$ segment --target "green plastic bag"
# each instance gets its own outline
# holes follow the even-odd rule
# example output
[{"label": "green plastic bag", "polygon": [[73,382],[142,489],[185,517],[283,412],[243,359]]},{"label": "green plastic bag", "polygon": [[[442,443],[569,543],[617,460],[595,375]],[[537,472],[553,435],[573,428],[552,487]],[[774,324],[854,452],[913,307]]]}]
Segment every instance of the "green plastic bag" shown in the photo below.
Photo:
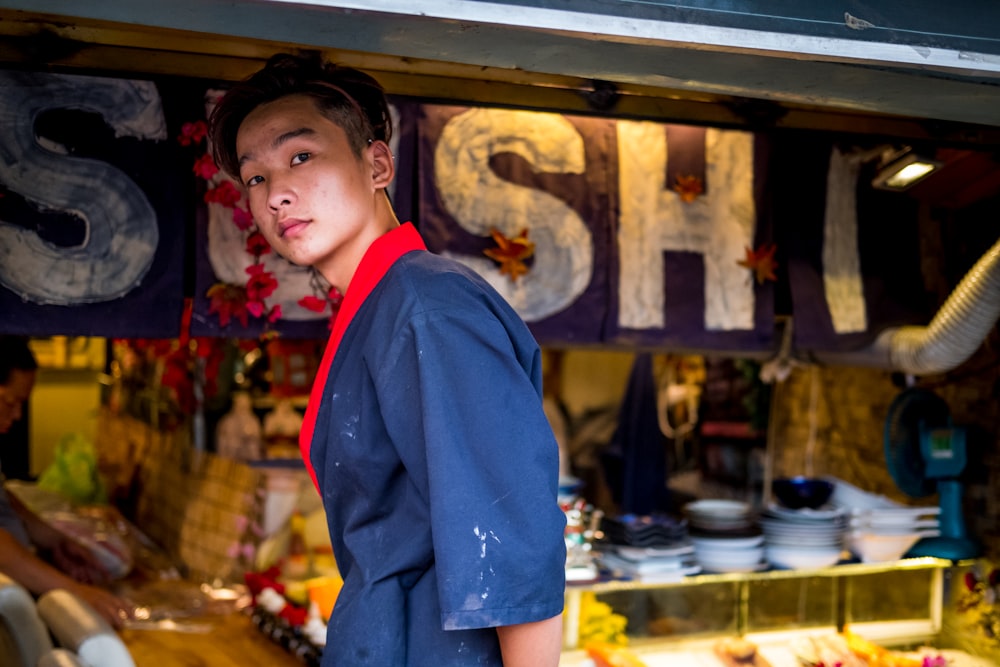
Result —
[{"label": "green plastic bag", "polygon": [[57,492],[63,495],[75,504],[107,504],[107,497],[105,487],[99,475],[96,451],[93,443],[80,433],[71,433],[63,436],[57,446],[54,461],[39,477],[38,484],[40,488]]}]

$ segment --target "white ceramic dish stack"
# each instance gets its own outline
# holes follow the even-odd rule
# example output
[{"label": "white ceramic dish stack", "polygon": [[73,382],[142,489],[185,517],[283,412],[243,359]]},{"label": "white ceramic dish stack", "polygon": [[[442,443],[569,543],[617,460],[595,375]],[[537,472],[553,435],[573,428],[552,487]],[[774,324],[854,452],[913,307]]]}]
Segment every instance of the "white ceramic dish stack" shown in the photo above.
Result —
[{"label": "white ceramic dish stack", "polygon": [[847,514],[844,510],[827,506],[817,509],[803,509],[793,510],[776,505],[772,505],[760,515],[759,522],[765,534],[765,556],[768,562],[776,567],[788,569],[811,569],[832,566],[842,559],[844,547],[844,536],[847,525]]},{"label": "white ceramic dish stack", "polygon": [[754,525],[750,504],[741,501],[722,499],[702,499],[685,504],[683,511],[687,518],[689,527],[696,530],[714,533],[725,533],[743,531],[749,529]]},{"label": "white ceramic dish stack", "polygon": [[703,499],[686,504],[683,509],[690,529],[690,539],[694,547],[696,560],[704,571],[725,573],[758,571],[769,567],[764,557],[763,537],[756,525],[751,506],[747,502],[725,499]]},{"label": "white ceramic dish stack", "polygon": [[679,580],[685,576],[701,572],[701,567],[694,557],[695,548],[687,541],[668,547],[633,547],[625,545],[615,545],[600,555],[600,559],[604,567],[616,575],[645,582],[670,582]]},{"label": "white ceramic dish stack", "polygon": [[871,494],[837,478],[827,477],[836,485],[830,503],[848,512],[850,519],[846,538],[848,547],[862,562],[884,562],[901,559],[921,538],[939,536],[940,506],[910,506],[901,504],[881,495]]},{"label": "white ceramic dish stack", "polygon": [[746,536],[702,536],[692,535],[690,539],[693,545],[696,560],[705,571],[722,573],[759,571],[767,568],[768,564],[764,557],[764,535],[758,534]]}]

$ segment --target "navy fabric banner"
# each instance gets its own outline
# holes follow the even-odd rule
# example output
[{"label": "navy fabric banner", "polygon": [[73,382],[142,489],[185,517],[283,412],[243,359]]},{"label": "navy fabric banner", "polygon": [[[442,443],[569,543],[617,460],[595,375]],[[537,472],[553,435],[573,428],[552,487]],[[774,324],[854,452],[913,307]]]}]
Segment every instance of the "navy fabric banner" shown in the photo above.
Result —
[{"label": "navy fabric banner", "polygon": [[617,121],[617,185],[616,254],[618,263],[608,341],[645,347],[714,351],[759,351],[773,348],[774,314],[774,276],[757,279],[757,273],[741,263],[749,251],[768,246],[772,240],[767,216],[761,214],[767,171],[757,137],[748,132],[669,125],[649,122]]},{"label": "navy fabric banner", "polygon": [[[511,303],[542,343],[592,343],[602,339],[607,314],[614,245],[612,235],[611,155],[614,149],[614,122],[521,111],[425,105],[418,123],[419,140],[418,177],[420,186],[418,226],[431,251],[452,257],[478,271]],[[495,244],[491,229],[511,238],[525,231],[535,246],[534,255],[524,261],[528,272],[515,279],[500,272],[498,263],[483,253]]]},{"label": "navy fabric banner", "polygon": [[[846,350],[867,346],[884,327],[929,321],[921,280],[916,207],[909,198],[872,189],[872,153],[815,133],[768,136],[733,130],[500,109],[434,105],[398,98],[391,101],[398,129],[391,145],[398,169],[391,197],[401,221],[413,220],[433,251],[452,257],[479,272],[509,301],[544,345],[600,345],[731,353],[773,350],[775,313],[794,315],[797,349]],[[221,92],[183,80],[151,81],[0,71],[0,118],[4,123],[0,169],[0,331],[25,334],[165,338],[179,335],[184,296],[192,297],[192,335],[255,338],[269,331],[291,338],[325,339],[335,306],[321,277],[260,247],[239,190],[211,166],[204,137],[205,110]],[[260,290],[257,306],[246,306],[252,289]]]},{"label": "navy fabric banner", "polygon": [[[594,343],[729,350],[770,348],[773,328],[773,299],[770,285],[757,285],[738,263],[759,240],[753,134],[663,124],[605,120],[535,112],[426,105],[419,122],[420,228],[432,251],[452,256],[478,271],[511,302],[544,345]],[[509,239],[525,232],[536,248],[524,274],[514,278],[483,253],[493,245],[494,229]]]},{"label": "navy fabric banner", "polygon": [[800,136],[773,140],[771,180],[779,188],[773,195],[775,235],[780,246],[788,250],[787,282],[795,321],[794,343],[798,350],[847,351],[868,347],[883,329],[908,324],[926,324],[933,315],[923,284],[916,202],[904,194],[877,190],[870,185],[875,171],[868,149],[833,144],[827,140]]},{"label": "navy fabric banner", "polygon": [[183,302],[185,215],[191,209],[192,181],[172,139],[171,109],[188,99],[183,90],[164,88],[154,82],[59,74],[0,71],[0,119],[4,128],[0,139],[0,278],[0,332],[34,335],[177,337]]}]

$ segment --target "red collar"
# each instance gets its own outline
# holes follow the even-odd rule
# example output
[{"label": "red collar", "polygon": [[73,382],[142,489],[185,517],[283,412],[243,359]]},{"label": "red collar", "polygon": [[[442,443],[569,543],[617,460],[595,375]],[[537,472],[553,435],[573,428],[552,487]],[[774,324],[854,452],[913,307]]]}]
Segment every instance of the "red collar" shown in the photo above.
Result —
[{"label": "red collar", "polygon": [[402,255],[414,250],[427,250],[423,240],[411,223],[406,223],[393,229],[376,239],[367,249],[350,282],[338,313],[311,391],[299,438],[300,450],[307,469],[319,490],[318,479],[311,463],[310,454],[316,419],[331,365],[346,329],[371,292],[389,269]]}]

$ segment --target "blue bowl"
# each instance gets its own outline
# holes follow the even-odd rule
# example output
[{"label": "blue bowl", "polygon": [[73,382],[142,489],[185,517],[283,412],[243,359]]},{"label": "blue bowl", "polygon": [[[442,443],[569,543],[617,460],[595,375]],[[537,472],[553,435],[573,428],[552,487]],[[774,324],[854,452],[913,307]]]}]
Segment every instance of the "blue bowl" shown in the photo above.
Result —
[{"label": "blue bowl", "polygon": [[830,498],[834,490],[834,484],[827,480],[799,476],[795,477],[777,479],[772,482],[772,492],[782,506],[791,509],[817,509],[825,504]]}]

